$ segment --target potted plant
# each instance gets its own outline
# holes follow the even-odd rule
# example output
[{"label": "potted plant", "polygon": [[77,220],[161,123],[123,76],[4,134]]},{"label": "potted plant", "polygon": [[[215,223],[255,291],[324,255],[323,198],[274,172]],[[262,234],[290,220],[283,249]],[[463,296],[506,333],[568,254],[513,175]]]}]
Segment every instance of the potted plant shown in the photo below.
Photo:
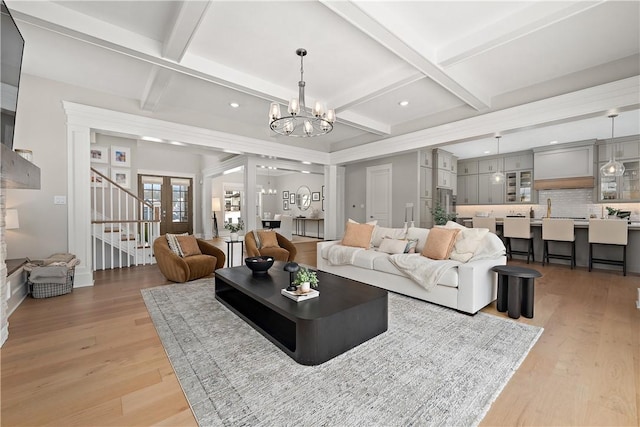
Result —
[{"label": "potted plant", "polygon": [[239,217],[238,223],[233,223],[231,222],[225,223],[224,228],[230,231],[230,237],[232,241],[237,241],[238,239],[238,231],[243,230],[244,226],[244,224],[241,217],[240,219]]},{"label": "potted plant", "polygon": [[616,218],[619,211],[618,209],[612,208],[607,206],[606,209],[607,209],[609,218]]},{"label": "potted plant", "polygon": [[304,293],[309,292],[310,288],[318,286],[318,282],[317,273],[314,271],[304,267],[301,267],[296,274],[293,283],[295,285],[298,287],[299,292]]},{"label": "potted plant", "polygon": [[457,214],[455,213],[447,214],[444,208],[438,203],[434,209],[433,207],[432,211],[433,218],[435,225],[445,225],[449,221],[455,221]]}]

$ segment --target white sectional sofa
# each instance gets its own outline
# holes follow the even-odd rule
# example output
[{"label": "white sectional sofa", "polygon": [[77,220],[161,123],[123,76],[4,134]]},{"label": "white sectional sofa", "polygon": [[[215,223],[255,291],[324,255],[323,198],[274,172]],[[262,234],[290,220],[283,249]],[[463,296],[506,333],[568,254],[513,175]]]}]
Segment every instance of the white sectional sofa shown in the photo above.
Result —
[{"label": "white sectional sofa", "polygon": [[[341,244],[341,241],[318,242],[317,259],[317,269],[386,289],[395,292],[472,314],[478,311],[496,299],[497,289],[497,275],[490,270],[494,265],[506,265],[505,247],[501,240],[494,233],[488,233],[480,239],[480,244],[470,260],[446,269],[435,285],[428,289],[397,268],[391,260],[391,254],[379,251],[381,236],[398,238],[417,239],[416,253],[410,257],[420,257],[430,230],[421,228],[397,229],[375,227],[372,239],[372,247],[368,249],[359,249],[355,251],[351,260],[340,265],[331,264],[329,254],[332,246]],[[451,227],[463,227],[456,224]]]}]

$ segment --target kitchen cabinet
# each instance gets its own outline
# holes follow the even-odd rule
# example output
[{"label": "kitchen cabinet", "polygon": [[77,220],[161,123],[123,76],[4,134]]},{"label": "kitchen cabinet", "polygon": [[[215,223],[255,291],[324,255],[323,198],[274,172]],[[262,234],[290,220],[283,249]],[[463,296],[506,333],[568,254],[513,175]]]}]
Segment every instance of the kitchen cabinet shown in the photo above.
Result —
[{"label": "kitchen cabinet", "polygon": [[498,184],[494,184],[491,178],[493,174],[490,173],[486,174],[478,174],[478,204],[500,204],[504,203],[505,186],[504,182]]},{"label": "kitchen cabinet", "polygon": [[420,169],[420,186],[419,184],[420,192],[420,197],[428,198],[432,198],[433,186],[433,172],[432,168],[429,168],[421,166]]},{"label": "kitchen cabinet", "polygon": [[420,166],[422,166],[432,168],[433,166],[433,155],[432,150],[421,150],[420,153]]},{"label": "kitchen cabinet", "polygon": [[502,169],[502,165],[503,163],[502,158],[495,158],[491,159],[482,160],[478,161],[478,173],[493,173],[498,171]]},{"label": "kitchen cabinet", "polygon": [[615,149],[615,158],[619,160],[632,159],[636,159],[640,158],[640,142],[636,140],[634,141],[620,142],[616,143],[615,139],[613,143],[609,142],[598,146],[598,160],[601,162],[607,162]]},{"label": "kitchen cabinet", "polygon": [[452,171],[452,167],[451,162],[452,164],[453,155],[450,153],[446,152],[442,150],[437,150],[436,153],[437,164],[437,168],[440,169],[446,170],[450,172]]},{"label": "kitchen cabinet", "polygon": [[504,170],[509,171],[533,169],[533,153],[529,154],[524,154],[513,156],[508,156],[504,158]]},{"label": "kitchen cabinet", "polygon": [[420,217],[419,226],[422,228],[432,228],[433,224],[433,219],[432,210],[433,206],[432,199],[424,199],[423,197],[420,201]]},{"label": "kitchen cabinet", "polygon": [[437,187],[440,188],[445,188],[452,189],[454,188],[452,180],[452,175],[450,171],[441,169],[437,169]]},{"label": "kitchen cabinet", "polygon": [[456,201],[458,205],[478,204],[478,175],[463,175],[457,177],[457,197]]},{"label": "kitchen cabinet", "polygon": [[533,170],[527,170],[525,171],[514,171],[505,173],[506,189],[505,203],[533,203]]},{"label": "kitchen cabinet", "polygon": [[[599,196],[600,200],[615,201],[636,201],[640,200],[640,160],[634,160],[630,161],[623,161],[625,168],[624,175],[619,177],[607,177],[600,175],[599,180]],[[603,166],[606,162],[601,162],[599,166]]]},{"label": "kitchen cabinet", "polygon": [[478,174],[478,161],[459,161],[457,167],[457,174],[458,176],[465,175],[471,175]]}]

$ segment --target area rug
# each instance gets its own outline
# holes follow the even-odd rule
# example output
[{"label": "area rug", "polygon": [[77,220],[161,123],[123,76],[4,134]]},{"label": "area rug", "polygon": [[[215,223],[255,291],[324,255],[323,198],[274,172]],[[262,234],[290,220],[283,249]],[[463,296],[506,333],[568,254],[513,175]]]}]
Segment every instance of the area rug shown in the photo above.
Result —
[{"label": "area rug", "polygon": [[215,300],[213,279],[202,280],[142,290],[146,305],[189,403],[200,426],[234,425],[287,426],[344,426],[477,425],[542,333],[542,329],[482,313],[472,316],[392,293],[389,294],[389,326],[388,331],[321,365],[313,367],[299,365],[237,316]]}]

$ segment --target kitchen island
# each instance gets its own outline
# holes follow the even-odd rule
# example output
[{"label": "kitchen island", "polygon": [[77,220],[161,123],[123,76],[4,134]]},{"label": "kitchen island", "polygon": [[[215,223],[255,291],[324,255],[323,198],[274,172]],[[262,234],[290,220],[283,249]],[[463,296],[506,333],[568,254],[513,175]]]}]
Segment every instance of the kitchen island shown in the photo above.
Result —
[{"label": "kitchen island", "polygon": [[[640,221],[630,221],[629,226],[629,233],[627,251],[627,273],[640,274]],[[588,219],[576,219],[574,222],[576,242],[576,266],[581,267],[588,267],[589,253],[588,233],[589,223]],[[534,235],[534,254],[537,262],[541,262],[543,251],[542,228],[542,219],[531,219],[531,224]],[[613,259],[622,259],[622,248],[598,245],[595,249],[598,258]],[[549,242],[549,250],[553,253],[565,253],[570,254],[570,248],[568,244]],[[514,250],[526,250],[526,242],[516,239],[511,242]],[[597,264],[593,269],[608,269],[621,272],[620,267]],[[458,218],[467,228],[472,226],[472,218]],[[500,233],[502,226],[502,218],[496,218],[496,225]],[[563,263],[569,266],[569,261],[553,259],[553,263]],[[612,221],[621,221],[613,218]]]}]

